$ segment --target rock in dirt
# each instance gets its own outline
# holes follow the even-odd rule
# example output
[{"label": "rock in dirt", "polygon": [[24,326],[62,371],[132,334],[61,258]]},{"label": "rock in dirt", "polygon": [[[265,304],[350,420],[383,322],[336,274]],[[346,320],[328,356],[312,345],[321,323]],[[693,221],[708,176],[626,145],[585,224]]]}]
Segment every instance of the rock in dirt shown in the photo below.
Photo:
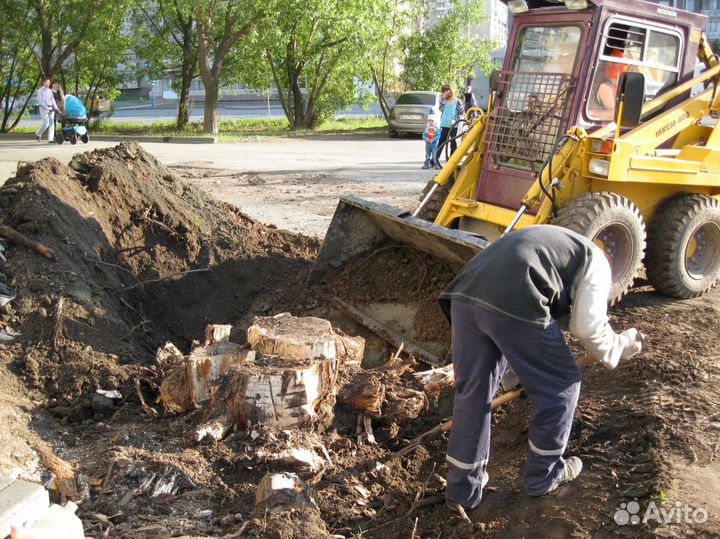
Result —
[{"label": "rock in dirt", "polygon": [[289,473],[274,473],[266,476],[259,482],[255,498],[255,505],[253,522],[255,530],[260,536],[272,539],[298,539],[310,537],[321,539],[332,537],[307,486],[297,475]]},{"label": "rock in dirt", "polygon": [[259,483],[255,496],[255,507],[262,505],[270,510],[280,511],[291,507],[304,508],[304,507],[317,509],[317,506],[310,493],[307,485],[295,474],[283,472],[266,475]]}]

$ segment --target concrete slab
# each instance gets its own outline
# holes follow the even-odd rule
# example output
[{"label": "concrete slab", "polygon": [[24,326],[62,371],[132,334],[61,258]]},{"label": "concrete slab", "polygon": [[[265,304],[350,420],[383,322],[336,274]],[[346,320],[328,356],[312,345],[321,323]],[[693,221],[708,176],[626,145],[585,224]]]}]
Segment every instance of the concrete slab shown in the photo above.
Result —
[{"label": "concrete slab", "polygon": [[43,486],[19,480],[14,480],[4,476],[0,476],[0,539],[10,534],[10,525],[17,522],[23,523],[31,519],[37,519],[49,510],[49,493]]}]

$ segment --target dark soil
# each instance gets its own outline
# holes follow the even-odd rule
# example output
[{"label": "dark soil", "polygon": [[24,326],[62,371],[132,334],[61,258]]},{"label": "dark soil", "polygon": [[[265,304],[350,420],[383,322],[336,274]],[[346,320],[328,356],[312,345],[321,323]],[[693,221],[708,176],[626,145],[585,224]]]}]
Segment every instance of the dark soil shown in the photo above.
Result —
[{"label": "dark soil", "polygon": [[[417,506],[418,501],[444,492],[446,436],[433,439],[404,458],[388,459],[410,439],[450,416],[452,393],[431,401],[426,413],[386,434],[383,421],[376,421],[378,446],[357,442],[354,414],[337,408],[334,422],[325,432],[241,430],[218,442],[195,442],[187,434],[203,410],[179,417],[166,415],[155,402],[160,375],[154,360],[155,349],[170,339],[186,353],[208,323],[233,323],[233,340],[238,341],[254,315],[288,312],[340,319],[333,311],[309,294],[304,284],[319,241],[267,227],[181,181],[133,143],[77,156],[68,167],[53,159],[20,165],[17,176],[0,189],[0,205],[4,222],[52,249],[58,259],[52,262],[27,249],[10,246],[2,272],[7,283],[19,294],[2,319],[23,333],[14,344],[0,347],[0,473],[14,473],[39,481],[49,477],[26,445],[42,438],[74,466],[90,497],[81,502],[79,513],[90,537],[226,536],[244,529],[243,537],[324,537],[325,533],[368,538],[677,537],[716,537],[720,535],[719,407],[720,364],[719,293],[683,302],[663,298],[647,287],[637,287],[611,311],[611,322],[617,330],[635,326],[647,335],[643,352],[611,372],[595,365],[587,368],[568,453],[583,458],[584,471],[576,481],[541,499],[527,497],[518,485],[527,450],[527,422],[532,407],[524,398],[494,412],[489,485],[482,505],[470,515],[475,524],[468,525],[441,504]],[[453,271],[410,250],[380,249],[345,276],[344,298],[365,301],[409,299],[422,307],[413,324],[428,339],[449,339],[449,330],[433,301]],[[270,471],[294,471],[307,482],[319,510],[261,514],[253,510],[257,482]],[[708,509],[706,523],[617,525],[612,518],[620,504],[637,498],[643,509],[653,502],[667,508],[679,503]],[[297,445],[316,451],[326,463],[314,470],[280,463],[271,455]],[[97,388],[121,390],[122,402],[101,407],[92,398]],[[158,417],[139,403],[136,379],[142,396]],[[357,328],[350,324],[341,328],[352,335]]]}]

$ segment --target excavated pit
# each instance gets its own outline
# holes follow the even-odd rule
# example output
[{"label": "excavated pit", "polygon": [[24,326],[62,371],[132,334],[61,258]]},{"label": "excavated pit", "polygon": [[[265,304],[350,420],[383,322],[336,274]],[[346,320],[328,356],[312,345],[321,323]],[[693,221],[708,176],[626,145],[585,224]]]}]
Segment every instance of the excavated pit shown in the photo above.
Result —
[{"label": "excavated pit", "polygon": [[[304,282],[319,246],[319,241],[262,225],[182,181],[133,142],[77,156],[67,166],[52,158],[19,165],[17,175],[0,189],[0,209],[5,223],[55,251],[56,262],[23,248],[10,245],[2,274],[19,295],[4,312],[2,320],[23,333],[13,344],[0,346],[0,470],[41,482],[49,478],[28,445],[43,440],[72,465],[90,494],[78,510],[90,537],[144,538],[188,535],[218,537],[245,531],[243,536],[302,537],[304,533],[370,537],[459,537],[654,537],[717,536],[720,532],[717,391],[720,376],[719,293],[685,302],[670,301],[640,287],[610,313],[615,328],[637,327],[648,336],[642,356],[611,371],[588,368],[567,453],[583,458],[585,469],[578,481],[543,499],[528,498],[519,489],[518,478],[527,450],[527,422],[532,406],[523,398],[494,412],[489,489],[471,527],[440,504],[416,507],[419,498],[443,494],[445,436],[422,445],[405,458],[387,459],[411,438],[447,418],[452,408],[451,394],[444,394],[419,417],[386,434],[382,422],[376,423],[379,445],[358,444],[354,414],[336,412],[334,425],[325,432],[240,430],[220,441],[199,443],[186,438],[194,416],[167,416],[156,403],[158,376],[154,350],[169,340],[187,353],[193,340],[201,340],[206,324],[232,324],[237,342],[254,316],[289,312],[331,318],[332,311],[307,291]],[[350,301],[383,299],[389,303],[408,298],[421,306],[411,325],[427,340],[446,342],[450,335],[433,299],[452,273],[399,247],[378,252],[346,275],[334,293]],[[253,510],[256,487],[267,472],[294,469],[273,459],[273,455],[295,447],[317,449],[321,444],[327,451],[322,470],[294,470],[309,484],[318,512],[267,514]],[[618,526],[612,519],[620,504],[637,498],[643,507],[663,499],[708,509],[710,521],[700,524]],[[120,390],[123,399],[110,407],[93,398],[97,389]],[[156,415],[142,407],[140,394]],[[354,335],[357,327],[341,328]],[[571,341],[577,355],[584,353]]]}]

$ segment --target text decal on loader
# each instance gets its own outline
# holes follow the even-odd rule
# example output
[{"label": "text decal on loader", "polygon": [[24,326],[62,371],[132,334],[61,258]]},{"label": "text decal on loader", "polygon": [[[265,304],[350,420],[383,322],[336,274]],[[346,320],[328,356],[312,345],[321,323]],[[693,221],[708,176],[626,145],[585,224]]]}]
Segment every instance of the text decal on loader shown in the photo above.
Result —
[{"label": "text decal on loader", "polygon": [[678,118],[674,119],[663,126],[655,132],[656,139],[660,137],[668,131],[673,128],[678,124],[688,119],[691,115],[687,112],[683,112]]}]

